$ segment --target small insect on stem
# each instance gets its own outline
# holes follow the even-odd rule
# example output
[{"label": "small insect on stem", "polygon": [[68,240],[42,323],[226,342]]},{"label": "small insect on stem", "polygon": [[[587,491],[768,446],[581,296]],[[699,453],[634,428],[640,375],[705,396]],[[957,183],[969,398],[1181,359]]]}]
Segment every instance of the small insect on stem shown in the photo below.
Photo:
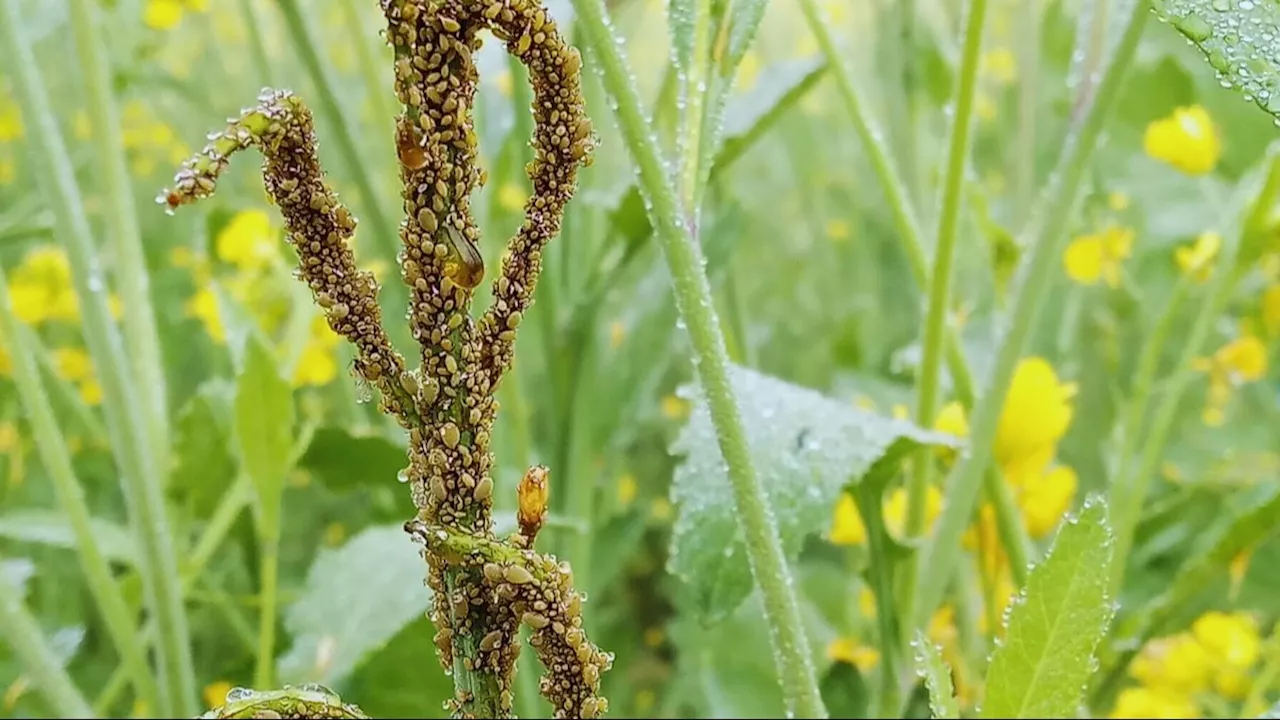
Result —
[{"label": "small insect on stem", "polygon": [[484,261],[475,242],[451,225],[445,225],[444,232],[450,247],[450,251],[444,265],[444,272],[454,283],[469,290],[478,286],[483,279],[485,272]]},{"label": "small insect on stem", "polygon": [[544,521],[547,509],[549,490],[549,471],[545,466],[535,465],[528,469],[518,484],[518,519],[521,535],[524,539],[527,547],[532,547],[534,540]]}]

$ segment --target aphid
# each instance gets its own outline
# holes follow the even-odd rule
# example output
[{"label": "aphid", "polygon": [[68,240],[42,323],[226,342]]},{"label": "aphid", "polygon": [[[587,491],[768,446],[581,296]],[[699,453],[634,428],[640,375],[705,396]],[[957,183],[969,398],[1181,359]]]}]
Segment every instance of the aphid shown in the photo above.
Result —
[{"label": "aphid", "polygon": [[478,286],[483,279],[485,272],[484,262],[479,250],[475,243],[452,225],[446,225],[444,234],[450,247],[444,266],[444,271],[447,277],[459,286],[470,290]]}]

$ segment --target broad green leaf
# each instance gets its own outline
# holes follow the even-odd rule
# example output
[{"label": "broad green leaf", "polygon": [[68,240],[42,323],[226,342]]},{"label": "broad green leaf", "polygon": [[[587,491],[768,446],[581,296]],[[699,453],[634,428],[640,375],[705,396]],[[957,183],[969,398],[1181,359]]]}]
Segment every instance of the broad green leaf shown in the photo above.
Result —
[{"label": "broad green leaf", "polygon": [[[892,475],[894,458],[922,444],[953,446],[955,438],[923,430],[907,422],[884,418],[795,385],[739,367],[731,367],[731,381],[740,409],[760,485],[765,489],[787,554],[797,554],[805,537],[827,527],[835,502],[844,485],[869,477],[883,483]],[[673,536],[669,569],[687,583],[703,616],[710,620],[719,619],[736,608],[754,587],[736,514],[734,496],[706,405],[700,401],[671,450],[683,459],[675,472],[671,494],[678,511]]]},{"label": "broad green leaf", "polygon": [[924,633],[917,631],[915,639],[912,644],[917,674],[924,678],[929,695],[929,701],[932,717],[936,719],[957,719],[961,716],[955,694],[950,669],[942,657],[940,647],[934,644]]},{"label": "broad green leaf", "polygon": [[1078,516],[1069,518],[1062,526],[1047,556],[1030,574],[1026,588],[1013,601],[1008,611],[1005,635],[992,656],[985,683],[985,696],[980,718],[1075,717],[1094,664],[1093,653],[1114,612],[1107,594],[1112,552],[1112,544],[1104,501],[1088,498]]},{"label": "broad green leaf", "polygon": [[197,517],[208,517],[229,485],[236,472],[236,459],[232,452],[230,418],[234,388],[224,380],[216,379],[204,383],[188,401],[177,418],[174,446],[177,463],[172,473],[169,488],[172,494],[184,497],[191,503]]},{"label": "broad green leaf", "polygon": [[1259,716],[1257,720],[1280,720],[1280,703],[1277,703],[1268,710]]},{"label": "broad green leaf", "polygon": [[314,562],[299,597],[285,612],[284,627],[294,639],[293,647],[279,661],[280,677],[287,682],[307,682],[336,683],[348,675],[374,651],[382,647],[407,625],[421,616],[429,608],[430,592],[424,585],[426,567],[415,544],[408,538],[400,524],[368,527],[338,549],[322,549]]},{"label": "broad green leaf", "polygon": [[291,458],[294,412],[291,388],[280,375],[274,357],[257,336],[251,334],[246,340],[243,368],[238,376],[235,403],[235,431],[243,467],[253,482],[258,496],[257,513],[263,528],[275,527],[279,517],[280,498]]},{"label": "broad green leaf", "polygon": [[1160,18],[1171,24],[1202,51],[1224,85],[1230,85],[1280,122],[1280,54],[1276,51],[1280,20],[1280,4],[1273,0],[1152,0],[1152,6]]},{"label": "broad green leaf", "polygon": [[330,426],[317,429],[299,462],[299,466],[309,471],[332,491],[347,491],[371,484],[393,483],[399,472],[408,462],[405,448],[381,436],[357,436],[340,427]]},{"label": "broad green leaf", "polygon": [[432,640],[435,630],[430,620],[424,614],[411,621],[381,649],[370,653],[366,661],[343,682],[345,696],[359,701],[361,707],[373,718],[450,718],[442,703],[454,695],[453,679],[433,667],[423,670],[424,657],[434,663],[435,646]]},{"label": "broad green leaf", "polygon": [[[0,516],[0,536],[14,541],[35,543],[72,550],[76,549],[75,536],[64,513],[46,510],[27,509],[12,511]],[[134,539],[128,529],[111,521],[95,518],[91,521],[91,532],[98,548],[108,560],[133,564],[136,558]]]}]

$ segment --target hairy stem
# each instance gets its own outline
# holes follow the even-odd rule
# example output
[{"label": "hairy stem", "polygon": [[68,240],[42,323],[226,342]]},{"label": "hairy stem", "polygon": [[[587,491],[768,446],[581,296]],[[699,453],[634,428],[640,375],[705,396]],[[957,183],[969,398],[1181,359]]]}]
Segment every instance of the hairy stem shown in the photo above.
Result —
[{"label": "hairy stem", "polygon": [[1097,95],[1078,131],[1067,139],[1055,173],[1056,181],[1045,188],[1027,235],[1032,250],[1010,306],[1014,309],[981,400],[974,409],[969,452],[954,469],[947,491],[947,502],[921,565],[921,599],[915,608],[915,625],[922,626],[940,604],[961,550],[961,537],[970,520],[991,456],[996,429],[1013,373],[1051,282],[1051,276],[1066,236],[1064,230],[1086,170],[1110,110],[1117,98],[1126,72],[1133,59],[1149,12],[1144,2],[1137,2],[1125,25],[1123,35],[1112,62],[1107,67]]},{"label": "hairy stem", "polygon": [[106,213],[116,264],[117,285],[122,293],[124,334],[133,364],[135,384],[158,469],[166,466],[169,446],[165,372],[150,292],[149,276],[144,255],[116,103],[111,81],[111,67],[97,23],[97,9],[91,0],[72,0],[71,16],[87,94],[103,188],[107,198]]},{"label": "hairy stem", "polygon": [[797,717],[826,717],[826,710],[822,703],[790,573],[775,523],[751,459],[742,422],[730,385],[726,352],[699,249],[680,217],[676,191],[663,169],[661,156],[628,69],[627,62],[607,20],[602,0],[573,0],[580,27],[591,48],[605,88],[613,100],[615,116],[639,174],[640,186],[672,277],[677,305],[687,326],[701,382],[720,447],[727,466],[755,580],[760,588],[788,714]]},{"label": "hairy stem", "polygon": [[165,714],[188,715],[194,707],[195,687],[185,611],[181,599],[171,533],[164,504],[162,476],[156,464],[158,453],[151,447],[138,394],[127,369],[120,342],[107,308],[104,280],[70,160],[33,53],[26,40],[16,0],[3,0],[0,15],[0,45],[7,47],[11,58],[10,68],[32,136],[32,148],[44,172],[38,174],[39,183],[55,215],[58,236],[67,253],[82,316],[86,342],[101,382],[108,428],[131,518],[139,543],[139,564],[147,606],[157,619],[159,631],[160,701]]}]

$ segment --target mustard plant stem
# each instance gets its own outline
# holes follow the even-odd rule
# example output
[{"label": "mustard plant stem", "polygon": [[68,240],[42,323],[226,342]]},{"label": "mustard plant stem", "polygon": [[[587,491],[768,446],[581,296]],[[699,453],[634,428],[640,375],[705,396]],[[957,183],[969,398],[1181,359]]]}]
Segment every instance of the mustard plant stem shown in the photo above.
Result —
[{"label": "mustard plant stem", "polygon": [[176,716],[192,715],[195,708],[195,686],[185,609],[182,603],[172,539],[164,501],[162,476],[155,462],[158,454],[151,448],[139,396],[128,371],[120,341],[107,308],[106,285],[71,163],[35,57],[26,38],[16,0],[1,0],[0,5],[0,45],[8,49],[11,73],[32,138],[30,145],[41,171],[36,177],[55,216],[57,236],[66,250],[81,313],[85,339],[103,389],[104,411],[124,493],[139,546],[139,567],[146,605],[156,618],[160,637],[158,648],[161,714]]},{"label": "mustard plant stem", "polygon": [[123,329],[133,367],[135,386],[157,468],[164,468],[167,462],[169,443],[165,369],[150,292],[150,285],[117,107],[111,81],[111,66],[98,25],[97,4],[89,0],[72,0],[70,12],[93,127],[92,131],[100,172],[99,183],[106,196],[107,234],[114,250],[117,285],[123,299]]},{"label": "mustard plant stem", "polygon": [[961,551],[961,536],[968,525],[992,454],[992,446],[1010,381],[1048,289],[1066,236],[1063,232],[1110,109],[1114,105],[1144,29],[1149,11],[1145,1],[1134,3],[1113,59],[1106,69],[1097,94],[1077,131],[1068,136],[1051,183],[1043,189],[1026,234],[1031,255],[1020,275],[1011,304],[1013,311],[982,395],[973,412],[969,451],[954,469],[947,488],[945,506],[938,523],[937,530],[926,547],[925,560],[920,569],[921,596],[915,608],[915,625],[923,626],[941,602]]},{"label": "mustard plant stem", "polygon": [[[944,351],[944,332],[947,326],[951,295],[951,282],[957,239],[965,171],[968,161],[974,102],[988,0],[970,0],[966,16],[962,60],[959,73],[937,232],[933,269],[929,276],[928,301],[922,345],[922,357],[918,372],[916,422],[922,427],[932,427],[938,409],[941,368]],[[933,467],[933,449],[927,447],[916,454],[908,487],[906,535],[909,541],[918,541],[925,532],[927,490],[930,486]],[[905,617],[912,618],[914,606],[919,553],[911,553],[904,567],[902,601]]]},{"label": "mustard plant stem", "polygon": [[649,213],[669,268],[678,308],[686,323],[695,361],[721,451],[726,462],[755,580],[760,588],[787,712],[792,717],[827,717],[823,705],[789,569],[776,526],[750,456],[744,430],[729,378],[727,356],[700,250],[681,219],[676,191],[665,171],[652,128],[646,116],[622,50],[610,27],[602,0],[573,0],[580,30],[590,46],[606,91],[611,97],[617,123],[632,156]]},{"label": "mustard plant stem", "polygon": [[[9,348],[13,377],[28,419],[39,455],[52,484],[60,506],[72,531],[79,561],[95,601],[120,656],[120,668],[129,678],[135,689],[136,697],[151,707],[156,707],[157,687],[147,660],[146,651],[138,636],[136,624],[108,562],[98,547],[92,529],[90,513],[81,484],[76,476],[70,452],[46,393],[32,349],[21,342],[10,340]],[[9,291],[4,274],[0,272],[0,337],[17,338],[18,322],[11,305]]]},{"label": "mustard plant stem", "polygon": [[[893,164],[882,132],[864,108],[848,68],[830,32],[830,24],[814,0],[800,0],[801,8],[835,78],[838,89],[853,123],[854,129],[863,145],[890,208],[914,280],[921,291],[929,287],[929,272],[919,223],[908,193]],[[1010,559],[1015,581],[1020,585],[1025,579],[1025,566],[1031,543],[1008,488],[994,468],[985,474],[987,492],[992,499],[999,535]],[[953,327],[943,323],[943,348],[956,399],[970,412],[974,402],[974,381],[958,335]],[[908,621],[901,623],[905,642],[920,627],[910,622],[912,616],[906,616]],[[914,593],[915,581],[903,581],[903,596]]]}]

